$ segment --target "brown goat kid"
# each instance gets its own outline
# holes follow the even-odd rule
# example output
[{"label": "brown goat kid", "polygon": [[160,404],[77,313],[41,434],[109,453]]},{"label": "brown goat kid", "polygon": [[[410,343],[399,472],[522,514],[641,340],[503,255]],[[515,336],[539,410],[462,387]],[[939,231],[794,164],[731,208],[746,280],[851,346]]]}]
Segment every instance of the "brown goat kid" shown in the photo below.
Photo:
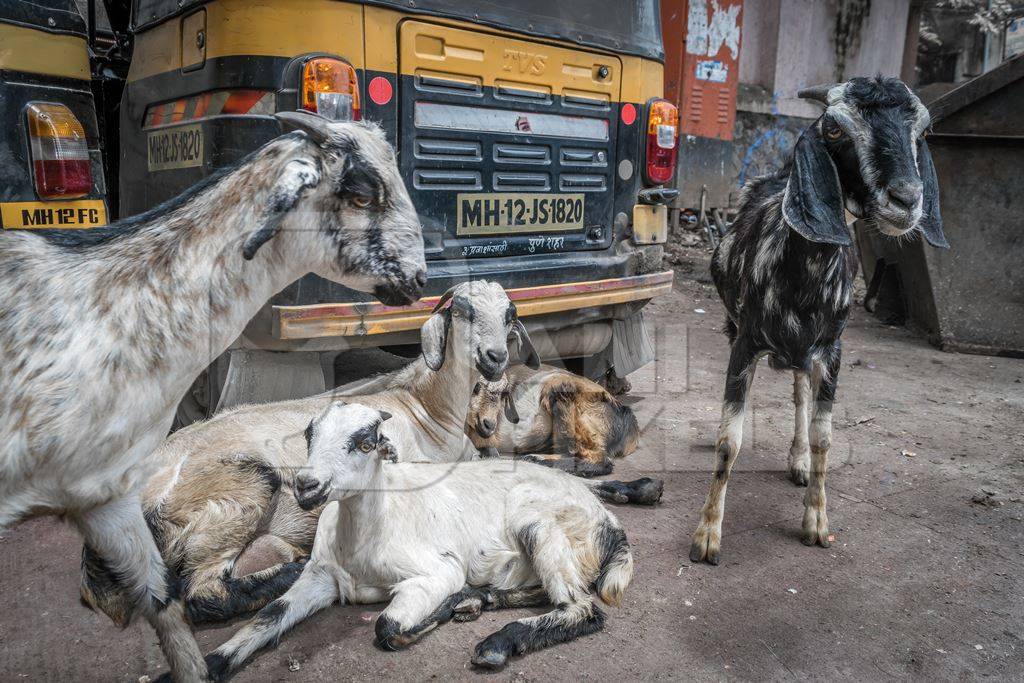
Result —
[{"label": "brown goat kid", "polygon": [[[537,371],[522,365],[510,366],[502,379],[491,382],[480,382],[475,386],[466,423],[466,433],[483,458],[503,454],[555,468],[582,477],[609,475],[613,469],[612,459],[624,457],[636,451],[639,441],[639,426],[634,413],[598,384],[562,369],[543,364]],[[652,504],[660,500],[663,484],[660,480],[642,479],[634,482],[599,481],[592,489],[597,495],[610,502]]]}]

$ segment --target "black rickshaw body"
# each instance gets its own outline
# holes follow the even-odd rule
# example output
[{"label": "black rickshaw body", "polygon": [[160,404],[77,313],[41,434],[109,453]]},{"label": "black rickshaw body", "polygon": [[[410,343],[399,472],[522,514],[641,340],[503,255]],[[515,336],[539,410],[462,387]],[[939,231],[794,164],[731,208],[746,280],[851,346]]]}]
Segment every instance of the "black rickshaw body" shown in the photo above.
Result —
[{"label": "black rickshaw body", "polygon": [[643,333],[643,324],[627,324],[651,298],[671,289],[672,273],[661,270],[667,211],[656,203],[642,201],[648,104],[662,95],[662,50],[657,0],[520,0],[512,3],[487,0],[260,1],[234,0],[135,0],[132,11],[133,55],[121,107],[120,214],[134,214],[155,206],[221,167],[232,164],[280,132],[272,113],[301,108],[304,66],[312,59],[329,56],[349,64],[357,75],[361,118],[378,122],[398,152],[400,168],[422,222],[429,276],[425,300],[405,309],[386,308],[368,296],[309,274],[278,294],[249,325],[237,349],[319,351],[413,343],[435,297],[456,282],[471,278],[492,279],[507,287],[532,331],[548,332],[544,356],[583,357],[611,349],[614,335]]},{"label": "black rickshaw body", "polygon": [[[91,72],[86,37],[86,25],[73,0],[50,0],[44,1],[8,0],[0,4],[0,169],[0,223],[3,229],[81,229],[105,225],[108,219],[100,137],[91,85]],[[39,112],[56,111],[68,113],[78,125],[66,125],[58,130],[73,137],[74,158],[66,162],[80,166],[77,179],[86,178],[79,190],[64,192],[59,186],[42,193],[36,165],[63,163],[57,158],[34,159],[29,120],[29,109]],[[55,145],[49,144],[46,149],[51,152]]]}]

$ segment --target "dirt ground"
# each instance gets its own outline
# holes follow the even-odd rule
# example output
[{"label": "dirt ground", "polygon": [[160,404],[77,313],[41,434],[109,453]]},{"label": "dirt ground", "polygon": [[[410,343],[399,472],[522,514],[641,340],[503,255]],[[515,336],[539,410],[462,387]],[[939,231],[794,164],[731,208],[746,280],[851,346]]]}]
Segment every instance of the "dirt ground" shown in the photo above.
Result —
[{"label": "dirt ground", "polygon": [[[405,652],[385,653],[373,647],[373,608],[336,606],[310,619],[242,671],[236,681],[391,679],[406,680],[491,678],[495,680],[632,679],[1020,679],[1024,668],[1024,361],[942,353],[905,329],[882,326],[859,308],[845,335],[828,490],[829,517],[835,541],[830,549],[804,547],[799,540],[803,492],[788,481],[784,468],[792,429],[791,377],[761,367],[755,382],[743,449],[728,491],[721,566],[691,565],[686,554],[708,484],[727,353],[720,306],[706,278],[706,253],[697,248],[678,255],[676,290],[649,307],[659,360],[633,375],[630,401],[644,427],[641,451],[617,465],[616,477],[659,476],[666,480],[664,500],[654,509],[618,508],[636,557],[637,574],[621,608],[611,609],[604,633],[514,660],[503,673],[478,675],[468,666],[472,647],[479,639],[527,611],[488,612],[476,623],[445,625]],[[153,632],[142,622],[123,631],[77,604],[79,540],[60,522],[42,519],[18,526],[0,539],[0,679],[135,681],[166,669]],[[203,651],[212,650],[239,626],[199,632]]]}]

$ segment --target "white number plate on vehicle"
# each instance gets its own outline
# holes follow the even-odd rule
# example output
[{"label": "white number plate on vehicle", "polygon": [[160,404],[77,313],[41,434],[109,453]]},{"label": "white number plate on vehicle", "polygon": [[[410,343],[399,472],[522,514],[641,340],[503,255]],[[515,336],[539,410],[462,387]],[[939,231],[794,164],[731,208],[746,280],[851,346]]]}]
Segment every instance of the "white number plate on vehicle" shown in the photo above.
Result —
[{"label": "white number plate on vehicle", "polygon": [[585,199],[583,194],[499,193],[471,193],[457,195],[457,235],[462,236],[582,230],[583,226]]},{"label": "white number plate on vehicle", "polygon": [[203,132],[201,126],[197,125],[180,126],[158,131],[150,132],[147,137],[148,153],[148,168],[150,172],[201,166],[203,162]]}]

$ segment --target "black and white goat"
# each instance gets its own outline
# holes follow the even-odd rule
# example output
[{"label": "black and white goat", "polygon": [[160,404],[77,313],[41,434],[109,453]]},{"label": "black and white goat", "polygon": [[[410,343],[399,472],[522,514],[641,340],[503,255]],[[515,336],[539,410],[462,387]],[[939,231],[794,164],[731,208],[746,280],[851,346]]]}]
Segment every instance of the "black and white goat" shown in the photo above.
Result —
[{"label": "black and white goat", "polygon": [[[303,430],[339,396],[356,396],[361,403],[394,415],[383,429],[402,457],[444,462],[472,459],[478,453],[463,431],[474,385],[480,377],[499,378],[509,363],[509,339],[517,340],[520,359],[535,366],[539,361],[514,305],[499,284],[482,281],[461,282],[443,295],[421,331],[423,356],[386,377],[384,389],[369,394],[332,391],[304,399],[237,407],[174,433],[153,455],[160,465],[143,490],[142,505],[165,562],[182,577],[181,594],[193,623],[221,622],[259,609],[290,587],[312,547],[319,511],[298,508],[293,492],[308,486],[300,473],[308,453]],[[126,595],[109,584],[105,573],[89,565],[90,552],[86,551],[81,596],[120,624],[126,619]],[[260,536],[268,536],[286,562],[244,577],[232,577],[232,569],[240,554]]]},{"label": "black and white goat", "polygon": [[391,600],[375,623],[377,643],[389,651],[406,647],[437,626],[453,618],[471,620],[488,608],[553,604],[553,611],[513,621],[478,644],[471,661],[482,668],[502,668],[510,658],[601,630],[605,616],[593,602],[592,589],[604,603],[617,605],[633,576],[633,560],[623,528],[580,479],[532,464],[492,459],[462,463],[391,462],[396,452],[381,432],[390,415],[367,406],[337,402],[311,423],[307,432],[309,456],[305,477],[309,485],[296,493],[300,505],[308,510],[328,502],[319,520],[312,557],[287,593],[261,610],[244,628],[207,658],[211,675],[226,675],[305,618],[335,602],[368,604]]},{"label": "black and white goat", "polygon": [[824,485],[831,439],[831,415],[841,357],[840,338],[848,319],[857,259],[845,218],[844,209],[887,236],[900,237],[920,232],[932,246],[948,247],[942,231],[936,174],[924,135],[931,121],[927,110],[905,84],[893,78],[853,78],[847,83],[810,89],[800,95],[825,103],[825,113],[799,136],[791,163],[777,174],[756,179],[747,184],[733,229],[723,239],[712,259],[712,276],[727,311],[726,329],[731,345],[721,423],[716,445],[717,466],[691,547],[690,560],[718,564],[724,501],[730,471],[740,449],[746,398],[758,359],[767,354],[771,367],[794,371],[795,433],[788,461],[792,481],[809,487],[804,498],[803,542],[829,547]]},{"label": "black and white goat", "polygon": [[270,296],[310,270],[398,305],[417,299],[425,281],[421,228],[389,146],[378,128],[360,124],[332,124],[314,115],[279,114],[285,124],[301,131],[271,141],[237,165],[153,210],[102,229],[78,232],[0,232],[0,445],[0,529],[36,515],[60,515],[72,521],[82,535],[94,561],[131,594],[133,605],[154,627],[177,680],[204,680],[206,670],[177,595],[176,578],[167,570],[143,516],[138,493],[154,464],[149,456],[168,432],[177,404],[196,376],[239,335],[245,325]]}]

